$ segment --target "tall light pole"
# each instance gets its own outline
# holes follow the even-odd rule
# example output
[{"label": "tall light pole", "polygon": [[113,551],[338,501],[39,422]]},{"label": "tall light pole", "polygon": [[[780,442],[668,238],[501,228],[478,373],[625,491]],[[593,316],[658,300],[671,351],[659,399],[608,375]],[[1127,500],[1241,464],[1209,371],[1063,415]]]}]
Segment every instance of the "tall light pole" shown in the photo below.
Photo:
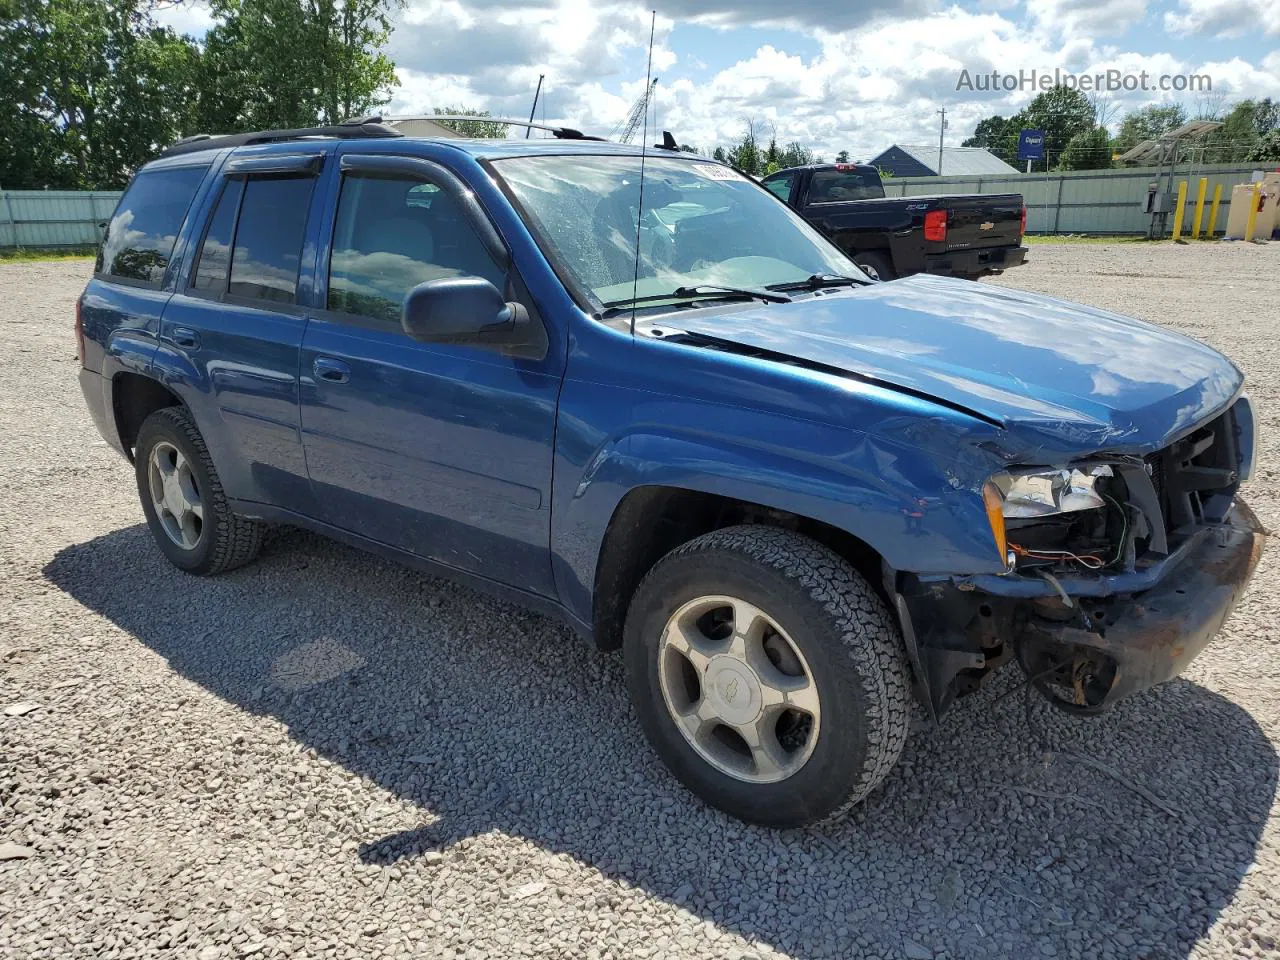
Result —
[{"label": "tall light pole", "polygon": [[940,108],[937,112],[940,116],[939,146],[938,151],[937,175],[942,176],[942,171],[944,133],[946,128],[946,114],[947,112],[945,108]]}]

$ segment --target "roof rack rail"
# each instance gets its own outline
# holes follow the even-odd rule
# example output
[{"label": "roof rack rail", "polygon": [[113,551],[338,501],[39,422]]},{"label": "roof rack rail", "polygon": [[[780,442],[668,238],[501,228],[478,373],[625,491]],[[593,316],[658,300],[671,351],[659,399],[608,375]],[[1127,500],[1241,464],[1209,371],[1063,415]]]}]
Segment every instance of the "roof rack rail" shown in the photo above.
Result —
[{"label": "roof rack rail", "polygon": [[226,135],[197,134],[179,140],[162,151],[158,156],[165,157],[201,151],[249,145],[317,138],[361,139],[366,138],[396,138],[404,136],[400,132],[379,122],[376,118],[360,118],[335,125],[258,131]]},{"label": "roof rack rail", "polygon": [[484,116],[484,117],[460,115],[404,115],[383,117],[361,118],[366,122],[379,122],[390,124],[402,121],[420,120],[502,124],[512,126],[549,131],[555,139],[600,141],[605,141],[606,138],[586,134],[577,129],[506,118]]}]

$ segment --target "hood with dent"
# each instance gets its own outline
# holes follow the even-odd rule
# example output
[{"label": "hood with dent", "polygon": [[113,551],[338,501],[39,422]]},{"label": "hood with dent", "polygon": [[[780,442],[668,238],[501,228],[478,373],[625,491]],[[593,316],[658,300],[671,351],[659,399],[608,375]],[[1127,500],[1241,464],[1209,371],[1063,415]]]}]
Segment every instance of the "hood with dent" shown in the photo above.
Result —
[{"label": "hood with dent", "polygon": [[803,361],[923,395],[994,421],[1023,438],[1023,455],[1034,455],[1034,448],[1074,451],[1149,452],[1167,445],[1174,436],[1224,408],[1241,387],[1244,378],[1228,359],[1202,343],[1154,325],[1052,298],[969,281],[923,275],[784,304],[725,311],[692,310],[665,320],[691,334]]}]

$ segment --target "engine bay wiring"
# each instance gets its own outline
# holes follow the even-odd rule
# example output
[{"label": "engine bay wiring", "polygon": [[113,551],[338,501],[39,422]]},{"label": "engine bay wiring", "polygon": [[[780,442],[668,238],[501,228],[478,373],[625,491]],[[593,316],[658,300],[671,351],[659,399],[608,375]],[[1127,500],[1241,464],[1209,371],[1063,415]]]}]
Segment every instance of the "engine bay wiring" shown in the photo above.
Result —
[{"label": "engine bay wiring", "polygon": [[1096,553],[1042,548],[1028,548],[1010,540],[1009,548],[1018,557],[1031,561],[1039,561],[1049,563],[1075,562],[1091,571],[1098,571],[1120,562],[1124,555],[1125,547],[1129,531],[1129,517],[1122,505],[1112,497],[1104,494],[1103,499],[1117,510],[1121,519],[1121,531],[1115,555],[1109,559]]}]

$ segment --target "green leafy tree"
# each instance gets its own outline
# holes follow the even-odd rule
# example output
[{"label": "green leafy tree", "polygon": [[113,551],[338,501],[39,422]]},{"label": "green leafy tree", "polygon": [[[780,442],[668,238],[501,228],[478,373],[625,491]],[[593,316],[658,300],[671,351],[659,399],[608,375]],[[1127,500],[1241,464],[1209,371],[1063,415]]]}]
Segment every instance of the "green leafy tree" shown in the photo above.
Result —
[{"label": "green leafy tree", "polygon": [[1101,126],[1075,134],[1068,142],[1060,157],[1057,170],[1069,170],[1105,169],[1111,167],[1112,148],[1109,136],[1105,128]]},{"label": "green leafy tree", "polygon": [[199,53],[194,42],[154,23],[145,7],[134,0],[0,0],[0,169],[0,182],[13,187],[108,188],[122,186],[131,170],[189,129]]},{"label": "green leafy tree", "polygon": [[1270,131],[1280,128],[1280,104],[1268,98],[1261,100],[1247,99],[1239,102],[1222,118],[1223,126],[1207,134],[1203,141],[1205,162],[1218,163],[1249,162],[1252,155]]},{"label": "green leafy tree", "polygon": [[1273,163],[1280,163],[1280,129],[1273,129],[1261,137],[1245,159],[1250,162]]},{"label": "green leafy tree", "polygon": [[850,153],[846,150],[842,150],[837,153],[835,161],[842,164],[850,162]]},{"label": "green leafy tree", "polygon": [[780,160],[781,168],[785,168],[808,165],[815,162],[815,157],[812,151],[793,140],[782,153]]},{"label": "green leafy tree", "polygon": [[771,137],[768,146],[762,155],[763,173],[767,175],[782,169],[784,165],[782,161],[783,154],[779,148],[777,142],[776,137]]},{"label": "green leafy tree", "polygon": [[764,165],[762,152],[759,148],[753,127],[749,123],[747,131],[739,142],[729,149],[727,156],[730,164],[740,170],[753,176],[761,175]]},{"label": "green leafy tree", "polygon": [[1043,169],[1056,162],[1076,134],[1090,133],[1098,126],[1094,104],[1078,90],[1061,85],[1036,95],[1024,110],[1007,119],[997,115],[979,121],[973,136],[964,140],[961,145],[983,147],[1010,164],[1016,164],[1018,136],[1022,129],[1042,130],[1045,136],[1045,160],[1036,162]]},{"label": "green leafy tree", "polygon": [[259,128],[284,128],[333,123],[372,111],[388,102],[396,80],[393,63],[381,50],[391,32],[391,14],[402,6],[402,0],[214,0],[210,8],[217,22],[206,37],[206,52],[200,78],[199,120],[207,133]]},{"label": "green leafy tree", "polygon": [[[463,122],[441,121],[442,125],[454,130],[464,137],[487,139],[505,139],[508,135],[509,125],[485,120],[476,122]],[[464,116],[482,118],[489,118],[493,115],[488,111],[484,111],[458,106],[437,107],[433,112],[439,115]]]},{"label": "green leafy tree", "polygon": [[760,151],[753,137],[745,136],[742,140],[728,151],[728,162],[738,169],[750,175],[757,176],[761,174],[763,167]]},{"label": "green leafy tree", "polygon": [[1114,141],[1115,151],[1122,153],[1146,140],[1154,140],[1187,122],[1185,107],[1177,103],[1149,105],[1128,113],[1121,122],[1119,131]]},{"label": "green leafy tree", "polygon": [[729,163],[729,157],[727,152],[723,146],[717,146],[713,149],[712,158],[717,161],[723,163]]},{"label": "green leafy tree", "polygon": [[1016,162],[1018,132],[1020,128],[1013,127],[1013,121],[998,115],[980,120],[975,129],[974,135],[962,141],[962,146],[983,148],[1005,161],[1012,164]]},{"label": "green leafy tree", "polygon": [[1014,153],[1016,158],[1016,137],[1019,130],[1026,129],[1042,130],[1045,135],[1046,164],[1050,164],[1056,161],[1073,138],[1079,133],[1089,133],[1096,128],[1094,108],[1086,95],[1075,89],[1059,86],[1037,95],[1025,109],[1011,118],[1010,122],[1014,136]]}]

